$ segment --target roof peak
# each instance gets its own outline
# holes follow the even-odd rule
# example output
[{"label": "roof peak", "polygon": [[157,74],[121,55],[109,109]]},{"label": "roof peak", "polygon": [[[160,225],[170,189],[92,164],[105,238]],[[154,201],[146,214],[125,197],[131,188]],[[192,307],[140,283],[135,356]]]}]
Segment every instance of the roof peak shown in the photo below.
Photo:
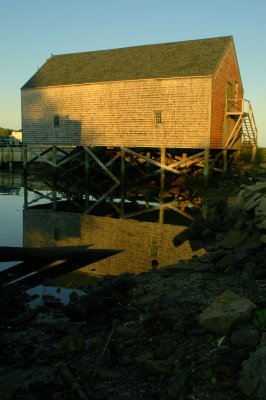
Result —
[{"label": "roof peak", "polygon": [[55,57],[59,57],[83,54],[102,52],[111,52],[109,51],[115,52],[115,51],[131,49],[149,47],[170,45],[194,42],[209,41],[217,39],[228,39],[233,40],[233,35],[224,35],[226,36],[221,36],[205,38],[195,39],[168,42],[152,43],[137,45],[121,47],[104,49],[100,49],[88,51],[83,51],[79,52],[69,53],[51,54],[50,58]]},{"label": "roof peak", "polygon": [[51,56],[45,63],[21,89],[42,87],[116,81],[146,79],[150,79],[198,76],[207,76],[212,75],[215,71],[232,40],[232,36],[221,37],[155,44],[144,45],[113,49],[99,50],[95,51],[65,54]]}]

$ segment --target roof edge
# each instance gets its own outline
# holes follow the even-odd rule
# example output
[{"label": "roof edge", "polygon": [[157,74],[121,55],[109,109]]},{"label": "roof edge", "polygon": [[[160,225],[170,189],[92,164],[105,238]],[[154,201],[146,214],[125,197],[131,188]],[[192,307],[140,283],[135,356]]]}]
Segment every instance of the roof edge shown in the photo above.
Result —
[{"label": "roof edge", "polygon": [[[20,88],[21,92],[23,90],[35,90],[47,88],[65,87],[74,86],[84,86],[102,84],[119,83],[122,81],[120,80],[115,80],[111,81],[99,81],[93,82],[77,83],[67,84],[55,85],[32,87],[25,87],[24,89],[25,84]],[[148,78],[128,79],[123,80],[129,82],[144,81],[157,80],[165,80],[184,79],[188,79],[207,78],[211,78],[213,77],[214,76],[212,74],[204,75],[182,76],[164,77]]]}]

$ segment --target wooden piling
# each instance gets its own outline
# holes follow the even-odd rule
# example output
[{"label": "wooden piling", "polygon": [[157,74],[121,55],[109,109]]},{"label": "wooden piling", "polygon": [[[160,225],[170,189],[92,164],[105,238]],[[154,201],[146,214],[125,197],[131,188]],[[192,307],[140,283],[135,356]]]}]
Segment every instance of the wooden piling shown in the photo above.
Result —
[{"label": "wooden piling", "polygon": [[125,212],[125,182],[126,168],[125,149],[123,148],[121,148],[121,217],[123,217]]},{"label": "wooden piling", "polygon": [[204,179],[206,185],[208,183],[209,175],[209,156],[210,150],[209,148],[205,148],[204,153],[204,170],[203,175],[204,173]]},{"label": "wooden piling", "polygon": [[[163,167],[161,172],[160,179],[160,198],[163,199],[164,192],[165,188],[165,170]],[[166,149],[165,147],[161,147],[161,164],[165,165],[166,155]]]},{"label": "wooden piling", "polygon": [[228,153],[226,149],[224,149],[223,152],[223,169],[224,173],[226,173],[228,168],[228,164],[227,159],[228,154],[226,153]]}]

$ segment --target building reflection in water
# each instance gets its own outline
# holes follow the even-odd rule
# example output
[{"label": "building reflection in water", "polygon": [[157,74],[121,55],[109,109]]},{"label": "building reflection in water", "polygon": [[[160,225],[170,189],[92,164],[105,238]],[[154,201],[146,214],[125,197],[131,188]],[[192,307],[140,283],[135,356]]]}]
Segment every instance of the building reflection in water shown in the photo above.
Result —
[{"label": "building reflection in water", "polygon": [[193,253],[188,241],[177,248],[173,246],[173,237],[187,227],[182,226],[141,221],[129,219],[118,219],[107,216],[88,215],[42,208],[25,208],[23,214],[23,238],[24,246],[34,247],[39,246],[64,246],[86,244],[92,245],[92,248],[123,249],[124,251],[116,255],[85,267],[79,270],[79,274],[94,276],[115,275],[128,272],[137,274],[149,270],[155,265],[160,267],[176,263],[180,259],[190,259],[193,254],[201,254],[201,250]]}]

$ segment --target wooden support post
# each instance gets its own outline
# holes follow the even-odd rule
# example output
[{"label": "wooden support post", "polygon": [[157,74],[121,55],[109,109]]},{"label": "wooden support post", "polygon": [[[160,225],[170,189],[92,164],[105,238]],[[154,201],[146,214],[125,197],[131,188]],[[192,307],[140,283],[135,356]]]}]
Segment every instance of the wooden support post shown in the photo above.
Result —
[{"label": "wooden support post", "polygon": [[89,187],[88,189],[89,183],[89,154],[85,151],[84,150],[85,162],[85,212],[88,208],[89,204]]},{"label": "wooden support post", "polygon": [[27,179],[27,174],[25,173],[23,177],[23,182],[24,198],[24,209],[27,209],[28,207],[28,194]]},{"label": "wooden support post", "polygon": [[9,149],[9,173],[12,173],[13,167],[13,149],[11,146]]},{"label": "wooden support post", "polygon": [[[162,169],[160,179],[160,198],[163,199],[164,192],[165,188],[165,169]],[[165,147],[161,147],[161,161],[160,159],[161,164],[165,165],[166,155],[166,149]]]},{"label": "wooden support post", "polygon": [[125,213],[125,182],[126,166],[125,153],[125,149],[123,148],[121,148],[121,217],[123,217]]},{"label": "wooden support post", "polygon": [[256,158],[257,152],[257,146],[255,143],[252,147],[252,161],[251,159],[252,163],[254,163]]},{"label": "wooden support post", "polygon": [[228,153],[227,155],[227,151],[225,148],[223,151],[223,169],[224,173],[226,173],[228,168],[227,157]]},{"label": "wooden support post", "polygon": [[23,171],[24,175],[27,175],[27,147],[25,146],[23,146],[22,151],[22,157],[23,167]]},{"label": "wooden support post", "polygon": [[207,184],[209,177],[209,154],[210,150],[209,148],[205,148],[204,153],[204,178],[205,184]]},{"label": "wooden support post", "polygon": [[55,169],[57,165],[57,150],[56,145],[53,145],[52,148],[52,158],[53,164],[55,165]]},{"label": "wooden support post", "polygon": [[163,224],[164,222],[164,212],[165,208],[163,207],[161,207],[159,211],[159,224]]},{"label": "wooden support post", "polygon": [[204,203],[202,205],[201,214],[202,212],[202,216],[206,221],[208,218],[208,205]]},{"label": "wooden support post", "polygon": [[57,191],[55,187],[53,187],[52,194],[53,206],[53,210],[56,211],[57,207]]},{"label": "wooden support post", "polygon": [[1,152],[0,164],[0,168],[1,168],[4,160],[4,154],[3,147],[0,148]]},{"label": "wooden support post", "polygon": [[56,185],[57,177],[57,150],[56,145],[53,145],[52,148],[52,154],[53,170],[53,185]]}]

